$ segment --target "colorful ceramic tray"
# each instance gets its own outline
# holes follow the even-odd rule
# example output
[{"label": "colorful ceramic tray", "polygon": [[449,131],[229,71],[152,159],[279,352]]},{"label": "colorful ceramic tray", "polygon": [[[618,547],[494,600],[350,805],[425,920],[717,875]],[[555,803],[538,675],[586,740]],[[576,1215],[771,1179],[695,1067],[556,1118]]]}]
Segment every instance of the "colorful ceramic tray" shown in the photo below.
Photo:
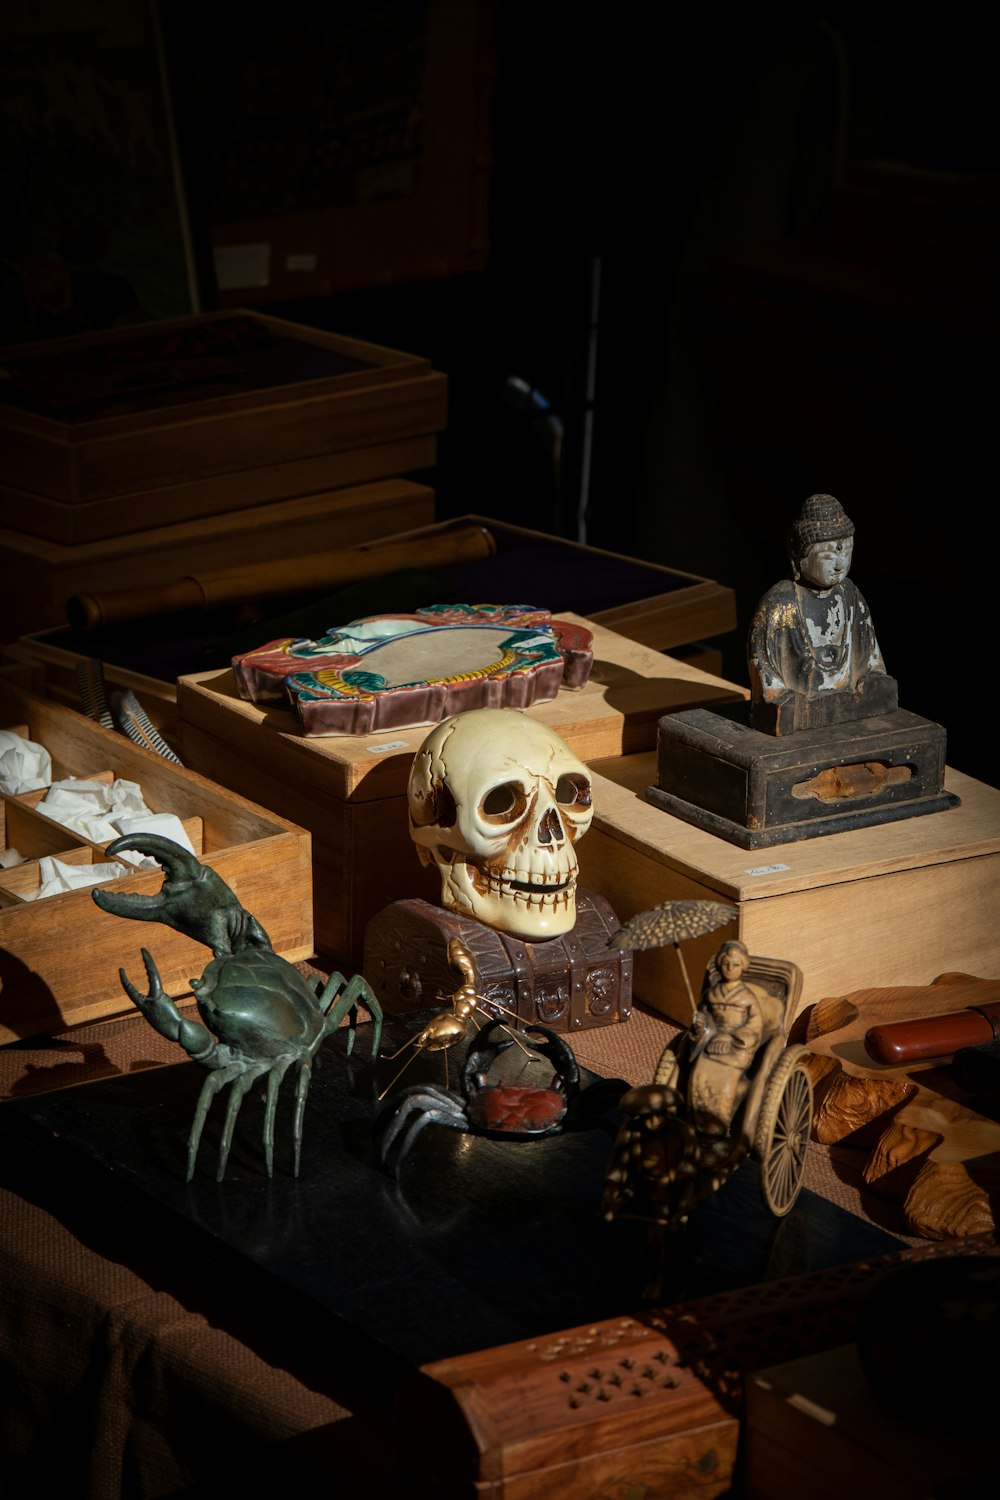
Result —
[{"label": "colorful ceramic tray", "polygon": [[357,734],[439,721],[453,713],[486,707],[522,708],[554,698],[561,687],[580,688],[587,682],[593,662],[591,633],[576,624],[553,619],[547,610],[524,605],[430,605],[412,614],[382,615],[354,621],[317,639],[280,639],[233,658],[233,671],[241,695],[255,702],[290,701],[307,735]]}]

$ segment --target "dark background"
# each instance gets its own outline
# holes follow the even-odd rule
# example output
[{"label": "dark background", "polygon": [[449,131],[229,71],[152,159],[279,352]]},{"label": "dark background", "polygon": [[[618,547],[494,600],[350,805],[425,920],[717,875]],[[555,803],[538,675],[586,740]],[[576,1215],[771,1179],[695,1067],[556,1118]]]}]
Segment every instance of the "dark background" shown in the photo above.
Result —
[{"label": "dark background", "polygon": [[[803,498],[818,489],[836,493],[857,525],[853,575],[867,597],[902,706],[946,724],[951,764],[992,784],[994,453],[1000,240],[1000,175],[996,61],[986,21],[870,15],[863,6],[828,10],[504,3],[477,6],[490,47],[489,251],[481,268],[335,288],[320,296],[255,304],[296,321],[423,354],[449,375],[450,415],[433,481],[442,518],[475,510],[724,581],[736,591],[741,627],[722,642],[725,675],[745,682],[744,633],[757,597],[786,570],[784,533]],[[417,0],[377,6],[196,5],[161,6],[172,96],[206,308],[214,304],[208,234],[227,185],[214,178],[219,135],[204,77],[225,79],[249,46],[294,63],[318,17],[384,10],[387,27],[425,14]],[[226,96],[227,127],[239,136],[240,99]],[[35,334],[78,331],[53,316]],[[458,21],[474,0],[442,0]],[[110,308],[105,321],[126,320],[130,309]]]}]

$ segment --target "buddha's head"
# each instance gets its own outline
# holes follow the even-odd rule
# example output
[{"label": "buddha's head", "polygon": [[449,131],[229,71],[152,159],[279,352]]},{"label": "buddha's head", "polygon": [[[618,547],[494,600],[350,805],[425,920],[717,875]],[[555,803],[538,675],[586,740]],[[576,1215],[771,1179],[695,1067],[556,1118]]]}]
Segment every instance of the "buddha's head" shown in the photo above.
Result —
[{"label": "buddha's head", "polygon": [[853,551],[854,525],[837,499],[830,494],[815,494],[806,499],[790,530],[788,541],[788,551],[794,578],[813,588],[827,590],[844,580],[849,572]]}]

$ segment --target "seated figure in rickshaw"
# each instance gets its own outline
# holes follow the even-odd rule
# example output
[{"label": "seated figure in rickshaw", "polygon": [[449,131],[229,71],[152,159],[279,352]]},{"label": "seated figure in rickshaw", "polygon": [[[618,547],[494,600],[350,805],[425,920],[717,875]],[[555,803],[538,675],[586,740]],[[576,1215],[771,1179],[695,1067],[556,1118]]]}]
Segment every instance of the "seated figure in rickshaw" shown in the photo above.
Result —
[{"label": "seated figure in rickshaw", "polygon": [[[778,1217],[789,1212],[801,1187],[811,1126],[813,1095],[806,1046],[787,1042],[788,1032],[797,1012],[804,974],[793,961],[752,955],[741,941],[731,939],[721,945],[707,967],[699,1003],[689,1027],[670,1040],[659,1058],[652,1084],[635,1086],[620,1099],[619,1108],[626,1117],[618,1133],[606,1177],[603,1204],[605,1218],[645,1218],[655,1230],[682,1227],[698,1203],[716,1191],[749,1155],[761,1164],[761,1183],[766,1205]],[[655,1234],[658,1255],[663,1244]]]},{"label": "seated figure in rickshaw", "polygon": [[688,1099],[697,1131],[708,1136],[726,1136],[736,1109],[749,1087],[747,1074],[766,1030],[765,1015],[773,1001],[764,989],[743,978],[750,963],[750,953],[742,942],[734,940],[723,943],[715,957],[715,969],[720,977],[707,983],[691,1024],[688,1084]]}]

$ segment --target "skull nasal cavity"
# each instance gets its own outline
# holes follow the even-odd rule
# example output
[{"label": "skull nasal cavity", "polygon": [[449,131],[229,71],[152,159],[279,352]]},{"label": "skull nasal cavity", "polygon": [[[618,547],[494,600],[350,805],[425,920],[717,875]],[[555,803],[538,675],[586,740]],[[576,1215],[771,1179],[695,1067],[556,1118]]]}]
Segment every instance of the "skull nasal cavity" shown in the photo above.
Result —
[{"label": "skull nasal cavity", "polygon": [[554,840],[562,842],[565,836],[562,823],[556,809],[551,807],[545,814],[539,825],[538,832],[538,843],[546,844]]}]

